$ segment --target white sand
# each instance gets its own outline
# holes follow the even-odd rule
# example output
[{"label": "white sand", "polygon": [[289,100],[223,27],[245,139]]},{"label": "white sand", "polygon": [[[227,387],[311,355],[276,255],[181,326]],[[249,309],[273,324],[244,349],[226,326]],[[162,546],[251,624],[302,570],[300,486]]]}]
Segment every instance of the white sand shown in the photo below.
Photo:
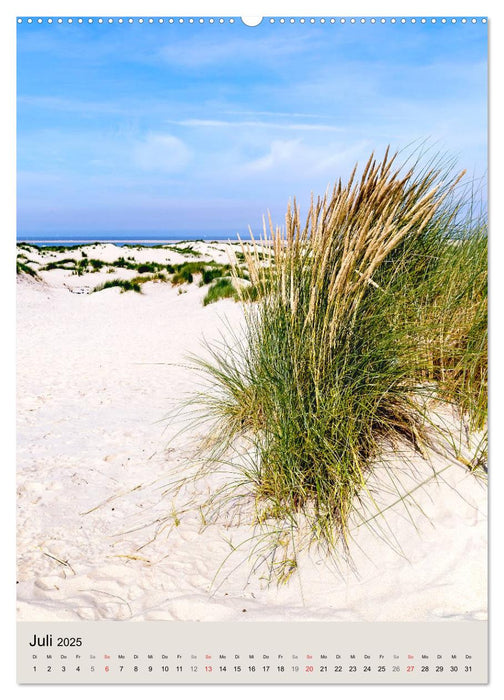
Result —
[{"label": "white sand", "polygon": [[[372,520],[373,529],[354,526],[352,552],[356,572],[342,562],[339,575],[318,552],[300,555],[297,569],[286,586],[266,585],[259,575],[250,576],[250,562],[235,568],[250,552],[251,544],[242,546],[226,563],[215,585],[214,576],[234,545],[245,542],[254,532],[245,518],[240,524],[225,516],[201,532],[199,511],[180,513],[181,502],[162,495],[171,468],[192,465],[190,440],[198,441],[198,430],[179,436],[177,421],[163,420],[198,383],[198,375],[182,365],[188,353],[202,351],[200,338],[215,339],[225,330],[224,316],[236,327],[242,317],[239,305],[227,300],[204,307],[201,302],[206,290],[194,284],[185,286],[182,294],[168,284],[148,283],[142,295],[109,289],[96,294],[71,294],[68,288],[91,287],[114,276],[127,278],[127,270],[112,276],[103,271],[78,278],[58,269],[45,274],[46,286],[25,279],[18,284],[18,620],[122,619],[127,620],[339,620],[373,621],[486,619],[486,485],[460,465],[437,455],[432,464],[443,473],[433,481],[431,466],[415,455],[412,467],[393,456],[396,475],[406,491],[426,479],[431,479],[405,501],[388,510],[386,520]],[[181,262],[177,254],[158,249],[127,250],[108,245],[87,251],[89,256],[111,261],[122,255],[134,255],[136,259]],[[223,245],[197,244],[210,258],[227,260]],[[223,478],[216,474],[195,487],[203,499]],[[379,469],[373,484],[387,484],[388,474]],[[395,500],[382,491],[375,498]],[[43,258],[75,257],[73,253]]]}]

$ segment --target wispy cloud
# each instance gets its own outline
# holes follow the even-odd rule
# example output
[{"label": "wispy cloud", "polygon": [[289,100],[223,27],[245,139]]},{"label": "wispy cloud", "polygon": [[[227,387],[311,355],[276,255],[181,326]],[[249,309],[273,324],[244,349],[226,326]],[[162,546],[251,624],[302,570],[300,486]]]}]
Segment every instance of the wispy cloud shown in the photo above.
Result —
[{"label": "wispy cloud", "polygon": [[186,127],[230,128],[243,127],[251,128],[293,130],[302,131],[343,131],[342,127],[333,125],[323,124],[294,123],[284,122],[269,122],[254,120],[233,121],[212,119],[187,119],[183,120],[170,120],[166,123],[171,123]]},{"label": "wispy cloud", "polygon": [[223,112],[227,114],[242,115],[246,115],[255,117],[260,116],[279,117],[302,118],[314,118],[316,119],[327,118],[327,114],[316,113],[294,112],[270,111],[246,110],[240,110],[224,109]]}]

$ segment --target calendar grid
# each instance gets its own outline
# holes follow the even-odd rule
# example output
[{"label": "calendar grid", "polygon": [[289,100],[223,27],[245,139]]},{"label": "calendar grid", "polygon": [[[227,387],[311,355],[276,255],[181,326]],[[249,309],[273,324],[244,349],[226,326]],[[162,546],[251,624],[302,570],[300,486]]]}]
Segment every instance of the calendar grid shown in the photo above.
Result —
[{"label": "calendar grid", "polygon": [[481,684],[487,682],[487,622],[431,623],[195,623],[24,623],[18,623],[18,682],[23,684],[80,683],[272,683],[301,683],[324,684],[353,683],[386,683]]}]

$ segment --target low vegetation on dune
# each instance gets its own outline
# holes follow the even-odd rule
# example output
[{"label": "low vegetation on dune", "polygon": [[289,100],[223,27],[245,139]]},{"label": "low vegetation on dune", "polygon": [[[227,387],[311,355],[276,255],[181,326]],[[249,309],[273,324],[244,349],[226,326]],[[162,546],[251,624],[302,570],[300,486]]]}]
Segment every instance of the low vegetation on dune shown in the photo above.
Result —
[{"label": "low vegetation on dune", "polygon": [[203,271],[202,278],[200,284],[202,286],[210,284],[215,280],[223,277],[231,275],[231,265],[226,265],[222,266],[216,265],[215,266],[208,268]]},{"label": "low vegetation on dune", "polygon": [[132,258],[125,259],[123,255],[110,264],[112,267],[116,267],[124,269],[136,270],[139,274],[150,273],[154,273],[164,271],[173,272],[173,266],[155,262],[138,263]]},{"label": "low vegetation on dune", "polygon": [[221,299],[230,298],[238,301],[238,293],[232,278],[228,277],[220,277],[212,283],[206,295],[203,300],[203,306],[213,303]]},{"label": "low vegetation on dune", "polygon": [[201,252],[197,251],[192,245],[188,245],[182,246],[182,242],[176,245],[170,244],[166,247],[171,251],[178,253],[182,255],[188,255],[196,257],[201,257]]},{"label": "low vegetation on dune", "polygon": [[[211,286],[203,300],[204,305],[229,297],[238,298],[231,275],[248,280],[248,273],[240,266],[233,267],[230,263],[221,264],[213,260],[201,261],[188,260],[178,263],[154,262],[156,261],[139,262],[132,256],[120,256],[110,263],[99,258],[90,258],[87,252],[74,245],[68,246],[53,246],[41,247],[34,244],[22,243],[17,245],[20,250],[28,252],[32,250],[43,256],[48,252],[52,254],[73,251],[80,252],[81,258],[67,257],[51,260],[38,268],[43,272],[62,270],[78,276],[99,272],[105,269],[108,274],[113,274],[119,270],[135,271],[139,274],[132,279],[127,280],[115,278],[95,286],[91,291],[95,292],[112,287],[119,287],[124,291],[140,291],[143,284],[148,281],[169,282],[175,287],[181,287],[199,281],[200,286]],[[184,255],[201,256],[200,252],[182,242],[176,245],[157,245],[151,247],[164,249]],[[18,273],[23,272],[33,276],[37,274],[32,268],[23,269],[27,261],[25,253],[19,253],[18,258]],[[125,245],[124,248],[136,248],[137,246]],[[251,292],[250,299],[254,298]],[[182,288],[179,293],[186,290]]]},{"label": "low vegetation on dune", "polygon": [[162,273],[153,273],[155,274],[142,275],[136,276],[128,280],[114,278],[96,286],[92,289],[92,293],[102,291],[102,290],[114,287],[119,287],[122,292],[133,291],[141,293],[142,289],[142,285],[148,282],[166,282],[167,280],[166,276]]},{"label": "low vegetation on dune", "polygon": [[[220,289],[224,289],[223,283],[217,284],[222,280],[227,280],[229,289],[234,288],[230,280],[230,276],[243,278],[247,278],[247,274],[239,267],[232,268],[230,264],[221,265],[212,260],[207,262],[186,262],[173,266],[174,272],[171,281],[174,286],[186,283],[192,283],[196,275],[200,276],[200,286],[212,284],[213,289],[218,285]],[[204,301],[204,305],[225,297],[232,294],[222,295],[210,294],[210,289],[205,299],[210,295],[211,301]]]},{"label": "low vegetation on dune", "polygon": [[96,286],[92,289],[92,293],[102,291],[110,288],[117,287],[121,289],[121,292],[132,291],[139,293],[141,293],[141,282],[132,280],[112,279],[105,282]]},{"label": "low vegetation on dune", "polygon": [[39,278],[38,272],[29,265],[34,265],[34,262],[30,260],[23,255],[18,255],[16,262],[16,275],[22,275],[24,274],[36,279],[40,279]]},{"label": "low vegetation on dune", "polygon": [[171,281],[174,286],[186,283],[192,283],[194,279],[194,275],[199,274],[197,275],[203,274],[206,268],[205,263],[195,262],[186,262],[172,266],[174,267],[174,272]]},{"label": "low vegetation on dune", "polygon": [[[348,523],[355,504],[365,490],[367,479],[384,446],[407,442],[420,454],[424,454],[432,436],[425,413],[426,399],[455,405],[473,429],[485,430],[487,410],[487,239],[485,221],[465,220],[460,178],[439,162],[401,166],[387,152],[380,162],[371,157],[359,177],[355,170],[347,184],[338,183],[332,192],[313,201],[304,223],[296,205],[288,207],[284,229],[271,225],[260,242],[270,247],[276,264],[265,266],[260,244],[244,245],[242,254],[252,286],[241,295],[258,301],[244,305],[244,329],[230,340],[209,348],[211,359],[195,361],[206,382],[205,391],[194,398],[203,422],[209,422],[211,447],[195,477],[220,469],[229,472],[230,460],[239,474],[208,500],[210,515],[239,502],[240,488],[254,496],[257,523],[269,523],[274,539],[266,557],[281,580],[292,568],[293,557],[285,553],[285,532],[296,532],[302,520],[308,546],[316,543],[332,555],[349,541]],[[467,464],[472,470],[482,465],[480,460]]]},{"label": "low vegetation on dune", "polygon": [[80,262],[72,258],[66,258],[59,260],[50,262],[44,265],[41,269],[43,271],[48,271],[56,269],[75,270],[78,266]]}]

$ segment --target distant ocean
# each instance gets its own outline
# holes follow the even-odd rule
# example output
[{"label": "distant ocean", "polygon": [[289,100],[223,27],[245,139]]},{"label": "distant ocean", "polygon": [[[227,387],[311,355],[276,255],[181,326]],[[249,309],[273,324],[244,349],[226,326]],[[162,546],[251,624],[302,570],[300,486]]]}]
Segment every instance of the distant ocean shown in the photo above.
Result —
[{"label": "distant ocean", "polygon": [[[51,238],[33,235],[18,235],[17,239],[17,243],[31,243],[41,247],[50,246],[64,246],[87,245],[95,243],[111,243],[120,246],[133,246],[137,245],[146,246],[156,246],[166,244],[172,244],[177,242],[202,240],[207,242],[214,241],[220,241],[237,240],[237,236],[225,236],[217,234],[213,235],[194,235],[189,234],[158,236],[151,236],[143,234],[136,237],[133,235],[128,236],[98,235],[79,235],[56,238]],[[241,240],[248,240],[249,236],[245,235]]]}]

